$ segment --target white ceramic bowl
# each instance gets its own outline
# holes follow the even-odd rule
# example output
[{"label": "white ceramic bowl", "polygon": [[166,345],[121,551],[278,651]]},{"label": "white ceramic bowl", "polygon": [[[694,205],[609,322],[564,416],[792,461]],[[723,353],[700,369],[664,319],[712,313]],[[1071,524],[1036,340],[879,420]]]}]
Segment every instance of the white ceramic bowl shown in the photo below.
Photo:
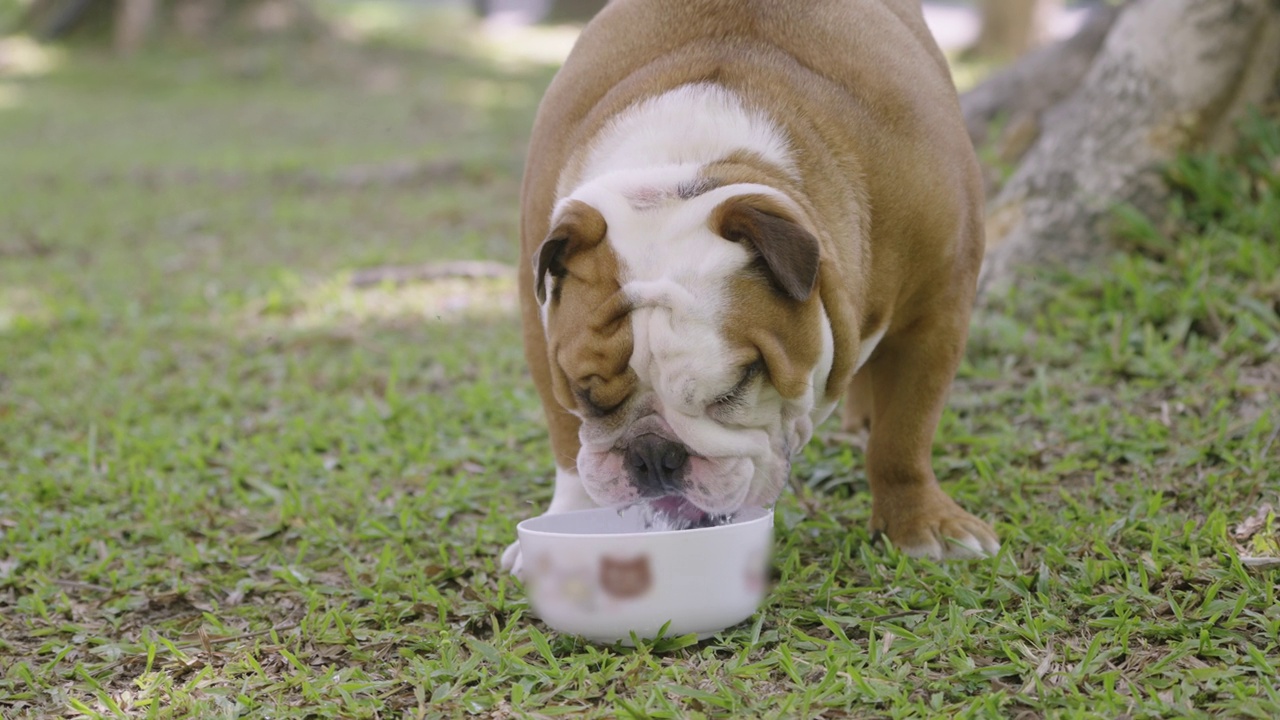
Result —
[{"label": "white ceramic bowl", "polygon": [[668,621],[667,637],[696,633],[701,640],[747,619],[755,612],[765,596],[772,539],[773,511],[762,507],[739,510],[731,523],[717,527],[671,531],[646,531],[643,507],[635,506],[625,510],[601,509],[535,517],[517,525],[523,560],[522,576],[535,614],[557,631],[579,635],[593,642],[629,644],[632,631],[640,639],[654,639]]}]

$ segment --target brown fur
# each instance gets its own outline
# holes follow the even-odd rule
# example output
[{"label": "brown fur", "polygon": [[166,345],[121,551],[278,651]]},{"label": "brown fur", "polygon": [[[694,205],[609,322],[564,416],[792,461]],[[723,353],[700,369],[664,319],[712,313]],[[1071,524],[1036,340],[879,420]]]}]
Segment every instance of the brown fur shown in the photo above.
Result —
[{"label": "brown fur", "polygon": [[[839,252],[827,244],[820,244],[820,257],[818,286],[820,298],[833,329],[835,346],[833,366],[823,394],[828,401],[838,399],[849,381],[862,339],[879,329],[879,322],[873,314],[871,322],[861,324],[860,333],[851,329],[860,327],[854,304],[860,296],[847,292],[851,284],[844,276],[849,270],[849,251]],[[780,169],[768,163],[754,153],[738,152],[718,162],[707,165],[703,170],[703,175],[721,185],[744,183],[762,184],[782,190],[805,211],[801,221],[813,227],[811,219],[817,214],[803,191],[802,186]],[[866,230],[859,224],[861,236],[865,236]]]},{"label": "brown fur", "polygon": [[783,398],[793,399],[802,395],[809,386],[811,370],[816,363],[821,345],[821,317],[816,295],[808,302],[800,302],[787,298],[781,298],[769,279],[763,276],[743,275],[732,280],[727,312],[722,323],[722,332],[731,348],[740,349],[745,359],[736,364],[744,365],[751,361],[750,355],[758,351],[765,362],[769,380]]},{"label": "brown fur", "polygon": [[[703,175],[729,182],[752,176],[784,191],[802,207],[800,222],[818,240],[820,257],[816,295],[832,322],[836,350],[825,397],[842,398],[849,388],[863,338],[887,326],[882,344],[865,368],[872,394],[868,465],[874,497],[872,527],[908,545],[926,536],[953,536],[964,527],[985,538],[991,531],[954,505],[938,487],[928,460],[933,433],[964,344],[982,251],[982,183],[946,66],[914,0],[613,0],[584,31],[569,59],[545,95],[534,129],[522,200],[522,252],[526,269],[549,232],[549,213],[559,194],[576,186],[590,142],[613,116],[635,103],[689,82],[718,83],[773,119],[789,139],[801,174],[794,180],[752,157],[736,156],[707,167]],[[565,390],[603,378],[589,393],[593,403],[608,403],[623,392],[607,373],[624,367],[631,343],[622,334],[615,280],[607,280],[612,254],[596,248],[582,255],[578,275],[600,278],[600,287],[565,288],[549,353],[528,272],[521,275],[526,351],[550,421],[557,464],[573,469],[578,421],[560,407],[578,399]],[[794,310],[748,278],[733,284],[744,300],[727,326],[736,326],[740,341],[781,348],[799,368],[805,348],[817,348],[807,303]],[[780,391],[795,392],[797,373],[769,370]],[[606,337],[591,339],[584,335],[601,330]]]},{"label": "brown fur", "polygon": [[821,320],[817,296],[810,296],[818,275],[819,247],[814,236],[792,219],[776,200],[767,196],[745,195],[730,199],[716,208],[709,217],[709,225],[721,236],[731,241],[746,243],[761,255],[767,272],[762,274],[747,274],[733,279],[721,331],[731,348],[740,348],[744,357],[759,352],[765,363],[770,381],[784,398],[798,398],[808,389],[811,371],[817,361],[821,345]]},{"label": "brown fur", "polygon": [[628,363],[633,347],[629,320],[630,304],[622,293],[618,280],[618,262],[613,249],[605,242],[606,224],[599,212],[588,205],[575,201],[568,205],[537,254],[536,279],[549,272],[557,277],[548,310],[547,337],[550,352],[556,363],[551,378],[555,399],[565,407],[581,407],[590,414],[603,415],[624,402],[635,388],[636,378]]}]

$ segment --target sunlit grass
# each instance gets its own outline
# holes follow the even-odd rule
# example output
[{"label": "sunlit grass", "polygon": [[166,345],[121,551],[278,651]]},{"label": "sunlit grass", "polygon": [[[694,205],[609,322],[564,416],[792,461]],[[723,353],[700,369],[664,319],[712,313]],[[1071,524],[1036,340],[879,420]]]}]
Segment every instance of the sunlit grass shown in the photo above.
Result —
[{"label": "sunlit grass", "polygon": [[258,333],[297,330],[356,328],[373,324],[411,326],[428,322],[464,323],[501,321],[511,317],[517,312],[514,270],[508,278],[450,278],[396,285],[390,283],[362,288],[352,287],[348,272],[328,280],[304,280],[295,275],[283,275],[269,292],[247,303],[235,325]]},{"label": "sunlit grass", "polygon": [[46,74],[55,70],[65,61],[65,53],[60,49],[38,43],[23,34],[22,35],[0,36],[0,77],[32,77]]},{"label": "sunlit grass", "polygon": [[[0,36],[0,111],[16,108],[23,103],[26,92],[25,85],[36,78],[56,70],[64,61],[65,55],[57,49],[38,44],[26,36]],[[0,23],[0,31],[4,31],[4,26]]]}]

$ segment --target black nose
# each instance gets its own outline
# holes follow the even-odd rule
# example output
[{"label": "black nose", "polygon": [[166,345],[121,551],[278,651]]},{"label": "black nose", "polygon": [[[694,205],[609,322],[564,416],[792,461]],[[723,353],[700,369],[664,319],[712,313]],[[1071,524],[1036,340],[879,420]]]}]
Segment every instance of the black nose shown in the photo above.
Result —
[{"label": "black nose", "polygon": [[678,491],[688,457],[688,453],[682,445],[665,439],[653,434],[644,434],[632,441],[625,454],[627,470],[633,482],[638,488],[643,496],[650,497],[670,494]]}]

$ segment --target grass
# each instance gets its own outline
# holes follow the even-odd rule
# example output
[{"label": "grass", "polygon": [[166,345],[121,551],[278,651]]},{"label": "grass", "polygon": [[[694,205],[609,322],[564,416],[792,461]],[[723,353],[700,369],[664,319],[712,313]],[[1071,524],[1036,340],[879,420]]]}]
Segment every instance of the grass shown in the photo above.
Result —
[{"label": "grass", "polygon": [[869,544],[862,456],[833,424],[823,428],[796,468],[799,490],[780,501],[774,593],[753,620],[704,643],[670,637],[633,650],[592,647],[532,620],[519,586],[496,567],[517,523],[550,500],[550,454],[519,346],[510,278],[353,289],[349,274],[363,268],[472,257],[514,263],[518,180],[531,114],[551,69],[471,52],[458,42],[432,41],[423,48],[385,40],[358,45],[254,45],[201,50],[167,49],[127,62],[74,52],[40,74],[0,77],[11,101],[0,106],[0,691],[4,718],[63,717],[798,717],[1135,717],[1280,715],[1277,581],[1278,527],[1263,505],[1280,503],[1280,241],[1280,124],[1257,121],[1239,158],[1191,157],[1169,170],[1178,190],[1166,219],[1119,213],[1119,250],[1087,273],[1041,268],[978,310],[966,363],[939,432],[934,466],[961,503],[996,522],[1006,549],[993,561],[942,566]]}]

